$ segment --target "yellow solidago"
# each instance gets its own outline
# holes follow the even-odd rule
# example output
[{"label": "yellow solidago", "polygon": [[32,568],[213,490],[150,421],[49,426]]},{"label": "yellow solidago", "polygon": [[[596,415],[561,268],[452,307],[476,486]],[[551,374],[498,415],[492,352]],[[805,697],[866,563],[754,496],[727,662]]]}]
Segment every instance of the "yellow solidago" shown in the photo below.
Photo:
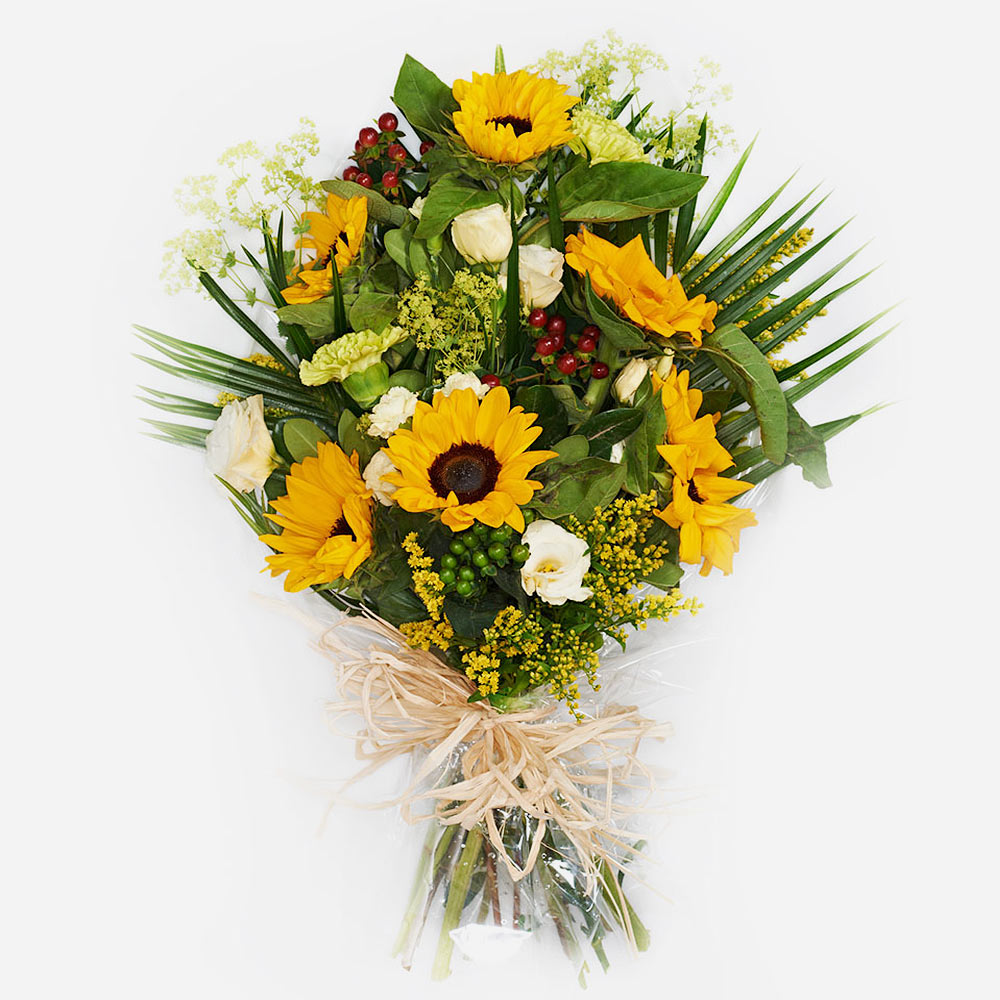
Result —
[{"label": "yellow solidago", "polygon": [[478,693],[485,697],[499,692],[501,659],[487,646],[483,646],[479,649],[466,652],[462,657],[465,668],[466,675],[476,684]]},{"label": "yellow solidago", "polygon": [[[283,364],[268,354],[255,352],[243,359],[260,367],[278,371],[284,373],[286,370]],[[218,406],[224,406],[243,397],[229,392],[220,392],[216,401]],[[276,407],[264,407],[265,416],[279,417],[288,415],[290,411]]]},{"label": "yellow solidago", "polygon": [[412,572],[413,590],[425,606],[433,621],[438,622],[442,621],[441,609],[443,605],[445,585],[438,574],[431,569],[434,563],[434,559],[426,554],[419,543],[417,533],[413,531],[402,540],[402,548],[408,553],[408,563]]},{"label": "yellow solidago", "polygon": [[428,651],[432,649],[447,650],[452,644],[455,633],[446,618],[435,622],[432,618],[417,622],[403,623],[398,627],[406,638],[410,646]]}]

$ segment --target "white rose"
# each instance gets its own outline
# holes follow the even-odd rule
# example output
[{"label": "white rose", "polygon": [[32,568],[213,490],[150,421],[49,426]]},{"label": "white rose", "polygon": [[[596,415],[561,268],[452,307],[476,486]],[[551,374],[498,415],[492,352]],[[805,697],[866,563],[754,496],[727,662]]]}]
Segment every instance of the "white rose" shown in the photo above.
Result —
[{"label": "white rose", "polygon": [[205,439],[206,463],[210,471],[241,492],[248,492],[262,486],[278,463],[278,457],[264,419],[262,395],[256,395],[245,399],[233,401],[224,407],[214,426]]},{"label": "white rose", "polygon": [[529,556],[520,570],[522,585],[527,594],[537,594],[540,599],[552,605],[563,605],[567,600],[584,601],[593,595],[591,588],[582,586],[583,577],[590,569],[590,557],[586,541],[572,534],[553,522],[545,520],[531,522],[522,535],[522,542],[529,547]]},{"label": "white rose", "polygon": [[385,475],[399,471],[388,456],[380,450],[374,455],[365,468],[363,475],[364,483],[384,506],[393,506],[391,497],[397,488],[396,486],[383,480]]},{"label": "white rose", "polygon": [[667,379],[673,366],[674,351],[671,349],[667,349],[662,356],[655,360],[649,362],[651,371],[656,373],[662,379]]},{"label": "white rose", "polygon": [[[519,248],[519,281],[521,301],[530,308],[546,308],[558,297],[563,287],[562,280],[564,257],[559,251],[538,245],[530,244]],[[507,269],[505,261],[501,268],[500,284],[506,291],[506,275]]]},{"label": "white rose", "polygon": [[370,436],[387,438],[412,416],[415,412],[418,396],[403,386],[395,386],[388,389],[371,410],[371,422],[367,432]]},{"label": "white rose", "polygon": [[645,360],[633,358],[628,361],[615,380],[613,387],[614,393],[620,402],[629,404],[649,371],[649,366]]},{"label": "white rose", "polygon": [[424,205],[426,200],[425,197],[417,197],[409,209],[410,214],[419,220],[421,218]]},{"label": "white rose", "polygon": [[625,452],[625,445],[624,441],[619,441],[611,446],[610,461],[616,464],[621,464],[623,460]]},{"label": "white rose", "polygon": [[455,218],[451,225],[451,234],[455,247],[468,263],[498,263],[506,259],[510,251],[512,243],[511,224],[503,205],[493,204],[483,208],[466,211]]},{"label": "white rose", "polygon": [[458,390],[470,388],[476,392],[478,398],[482,399],[490,390],[489,386],[483,383],[479,377],[470,373],[455,373],[447,378],[440,392],[446,397]]}]

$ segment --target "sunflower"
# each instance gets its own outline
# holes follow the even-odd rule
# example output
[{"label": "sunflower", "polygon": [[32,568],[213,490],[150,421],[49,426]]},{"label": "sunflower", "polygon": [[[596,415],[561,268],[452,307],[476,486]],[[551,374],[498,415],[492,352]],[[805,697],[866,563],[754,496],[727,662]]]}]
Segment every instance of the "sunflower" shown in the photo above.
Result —
[{"label": "sunflower", "polygon": [[456,131],[474,153],[491,161],[506,163],[522,163],[552,148],[564,145],[573,137],[568,110],[580,100],[566,93],[566,87],[554,80],[520,70],[511,74],[472,74],[472,82],[457,80],[452,93],[461,107],[452,115]]},{"label": "sunflower", "polygon": [[538,415],[524,412],[520,406],[511,407],[507,389],[498,386],[487,393],[481,402],[472,388],[456,390],[447,396],[438,391],[430,404],[418,401],[410,430],[400,428],[390,437],[383,451],[399,471],[384,475],[386,481],[398,487],[392,498],[405,510],[413,512],[442,511],[441,520],[455,532],[469,528],[476,520],[497,528],[505,522],[519,532],[526,526],[520,509],[543,484],[525,477],[534,467],[556,455],[553,451],[527,451],[543,429],[532,425]]},{"label": "sunflower", "polygon": [[702,390],[689,387],[690,370],[679,371],[674,365],[666,379],[660,379],[655,372],[651,373],[653,391],[659,393],[666,418],[666,443],[673,445],[687,445],[697,449],[697,468],[715,474],[733,465],[729,452],[717,441],[715,427],[721,414],[698,416],[703,400]]},{"label": "sunflower", "polygon": [[[699,467],[700,448],[687,444],[666,444],[657,448],[674,472],[671,503],[663,510],[655,512],[661,519],[680,532],[679,560],[685,563],[696,563],[702,560],[700,575],[707,576],[713,567],[719,567],[725,576],[731,573],[733,556],[738,550],[740,531],[757,523],[752,510],[732,506],[727,501],[752,488],[750,483],[716,475],[713,471]],[[733,464],[726,452],[727,461],[723,469]]]},{"label": "sunflower", "polygon": [[279,513],[268,517],[283,528],[281,534],[263,534],[260,539],[279,552],[266,558],[273,577],[287,571],[285,591],[298,591],[343,577],[349,579],[373,550],[373,537],[370,494],[359,472],[359,461],[356,453],[349,459],[339,446],[331,442],[320,442],[316,455],[293,465],[286,479],[287,495],[274,500],[270,506]]},{"label": "sunflower", "polygon": [[677,274],[667,278],[659,271],[646,252],[640,235],[621,248],[582,228],[579,236],[573,235],[566,238],[566,263],[582,274],[588,274],[596,295],[611,299],[628,319],[646,329],[667,338],[685,333],[696,347],[702,345],[701,331],[712,332],[718,305],[701,295],[688,300]]},{"label": "sunflower", "polygon": [[335,262],[339,275],[352,262],[361,249],[366,229],[368,213],[368,200],[363,194],[346,199],[331,193],[327,196],[326,213],[304,212],[301,219],[309,224],[308,232],[296,243],[299,248],[313,251],[315,256],[306,269],[297,269],[292,275],[303,284],[294,284],[283,291],[284,299],[291,304],[301,304],[317,301],[332,289],[332,268]]}]

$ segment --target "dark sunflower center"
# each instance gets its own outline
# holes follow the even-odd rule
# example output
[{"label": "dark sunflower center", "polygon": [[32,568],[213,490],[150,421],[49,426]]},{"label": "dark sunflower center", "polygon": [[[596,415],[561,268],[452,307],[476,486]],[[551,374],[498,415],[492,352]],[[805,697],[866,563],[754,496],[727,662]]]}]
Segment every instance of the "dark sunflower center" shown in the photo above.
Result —
[{"label": "dark sunflower center", "polygon": [[688,494],[690,499],[695,502],[701,504],[705,502],[705,500],[698,491],[693,480],[689,482],[688,489]]},{"label": "dark sunflower center", "polygon": [[532,130],[532,123],[529,119],[513,116],[502,116],[488,119],[488,123],[493,124],[499,128],[505,125],[510,125],[518,137]]},{"label": "dark sunflower center", "polygon": [[333,537],[339,535],[349,535],[353,537],[353,533],[345,517],[342,514],[339,519],[333,524],[328,537]]},{"label": "dark sunflower center", "polygon": [[500,469],[500,464],[492,450],[477,444],[463,443],[454,446],[434,459],[429,471],[430,482],[436,493],[444,499],[453,491],[461,504],[477,502],[487,496],[496,484]]},{"label": "dark sunflower center", "polygon": [[322,267],[327,266],[335,252],[339,242],[343,242],[344,246],[349,249],[349,243],[347,233],[343,230],[335,239],[331,245],[330,249],[322,258],[320,262]]}]

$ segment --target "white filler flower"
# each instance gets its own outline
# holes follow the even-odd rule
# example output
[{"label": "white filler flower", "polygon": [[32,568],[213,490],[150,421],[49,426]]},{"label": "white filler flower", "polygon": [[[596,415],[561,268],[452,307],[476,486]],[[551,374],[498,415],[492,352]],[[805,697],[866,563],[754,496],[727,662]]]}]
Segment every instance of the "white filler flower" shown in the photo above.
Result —
[{"label": "white filler flower", "polygon": [[522,585],[528,595],[537,594],[540,599],[552,605],[563,605],[567,600],[584,601],[593,595],[591,588],[582,585],[582,580],[590,568],[590,557],[587,542],[549,520],[537,520],[528,525],[521,540],[529,549],[529,556],[520,570]]},{"label": "white filler flower", "polygon": [[206,463],[210,471],[241,492],[247,492],[262,487],[278,463],[278,457],[264,419],[262,395],[256,395],[228,403],[205,439]]},{"label": "white filler flower", "polygon": [[452,239],[456,248],[468,263],[499,263],[507,259],[512,243],[511,223],[503,206],[494,204],[485,207],[464,212],[454,219],[451,226]]},{"label": "white filler flower", "polygon": [[373,493],[383,506],[392,506],[394,502],[391,498],[397,487],[383,479],[386,474],[395,473],[399,471],[389,457],[380,450],[371,459],[364,470],[363,477],[365,484]]},{"label": "white filler flower", "polygon": [[371,422],[367,432],[370,436],[387,438],[414,415],[418,398],[416,394],[402,386],[395,386],[388,389],[371,410]]}]

